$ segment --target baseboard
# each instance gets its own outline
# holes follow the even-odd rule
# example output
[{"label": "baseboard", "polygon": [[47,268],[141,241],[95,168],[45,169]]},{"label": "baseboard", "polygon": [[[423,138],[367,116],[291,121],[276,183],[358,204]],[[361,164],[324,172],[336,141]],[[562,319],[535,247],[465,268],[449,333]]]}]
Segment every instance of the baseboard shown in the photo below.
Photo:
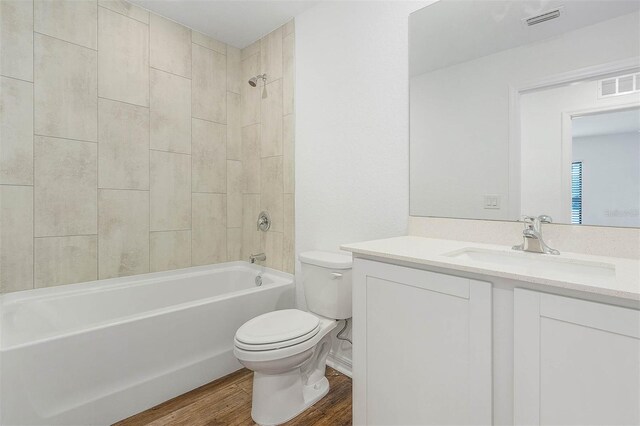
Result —
[{"label": "baseboard", "polygon": [[327,365],[344,374],[348,376],[348,377],[352,377],[352,361],[349,359],[338,354],[330,353],[327,358]]}]

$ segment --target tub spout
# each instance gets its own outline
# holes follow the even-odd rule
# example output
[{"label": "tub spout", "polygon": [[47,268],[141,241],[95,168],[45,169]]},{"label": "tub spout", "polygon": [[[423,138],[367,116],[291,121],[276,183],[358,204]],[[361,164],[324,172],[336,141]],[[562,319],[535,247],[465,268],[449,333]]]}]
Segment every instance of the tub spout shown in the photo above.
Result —
[{"label": "tub spout", "polygon": [[260,253],[258,254],[251,254],[249,258],[249,260],[252,264],[256,262],[257,261],[265,261],[266,259],[266,254],[264,253]]}]

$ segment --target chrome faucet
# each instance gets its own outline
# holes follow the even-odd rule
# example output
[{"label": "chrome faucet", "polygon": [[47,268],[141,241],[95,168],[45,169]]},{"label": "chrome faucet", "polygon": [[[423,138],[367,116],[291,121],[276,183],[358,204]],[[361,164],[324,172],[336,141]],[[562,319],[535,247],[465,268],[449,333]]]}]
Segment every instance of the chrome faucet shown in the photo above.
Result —
[{"label": "chrome faucet", "polygon": [[266,259],[266,254],[264,253],[261,253],[257,254],[251,254],[249,258],[250,263],[254,263],[257,261],[265,261]]},{"label": "chrome faucet", "polygon": [[525,225],[523,232],[523,236],[524,240],[522,244],[513,246],[513,250],[556,255],[561,254],[558,250],[550,248],[543,239],[542,234],[542,224],[548,223],[552,223],[552,218],[546,215],[542,215],[537,217],[526,216],[522,219]]}]

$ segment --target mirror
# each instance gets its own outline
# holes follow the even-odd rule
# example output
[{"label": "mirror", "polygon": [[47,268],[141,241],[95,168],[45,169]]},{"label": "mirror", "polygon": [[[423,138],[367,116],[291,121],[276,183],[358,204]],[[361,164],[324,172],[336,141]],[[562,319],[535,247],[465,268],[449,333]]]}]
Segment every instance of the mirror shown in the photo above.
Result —
[{"label": "mirror", "polygon": [[441,0],[413,13],[409,21],[410,139],[410,215],[497,220],[518,220],[525,215],[550,214],[556,223],[630,227],[640,227],[640,36],[640,1],[599,0],[481,1]]}]

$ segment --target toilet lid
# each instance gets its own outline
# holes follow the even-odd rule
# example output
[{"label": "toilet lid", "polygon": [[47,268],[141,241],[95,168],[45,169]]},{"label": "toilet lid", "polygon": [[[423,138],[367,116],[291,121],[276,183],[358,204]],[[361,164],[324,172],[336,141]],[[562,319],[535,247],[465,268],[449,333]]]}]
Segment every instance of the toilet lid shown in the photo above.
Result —
[{"label": "toilet lid", "polygon": [[269,345],[274,343],[287,342],[294,340],[299,340],[302,336],[305,340],[316,334],[319,329],[319,318],[307,312],[295,309],[286,309],[267,313],[254,318],[248,321],[237,330],[235,338],[238,342],[250,345]]}]

